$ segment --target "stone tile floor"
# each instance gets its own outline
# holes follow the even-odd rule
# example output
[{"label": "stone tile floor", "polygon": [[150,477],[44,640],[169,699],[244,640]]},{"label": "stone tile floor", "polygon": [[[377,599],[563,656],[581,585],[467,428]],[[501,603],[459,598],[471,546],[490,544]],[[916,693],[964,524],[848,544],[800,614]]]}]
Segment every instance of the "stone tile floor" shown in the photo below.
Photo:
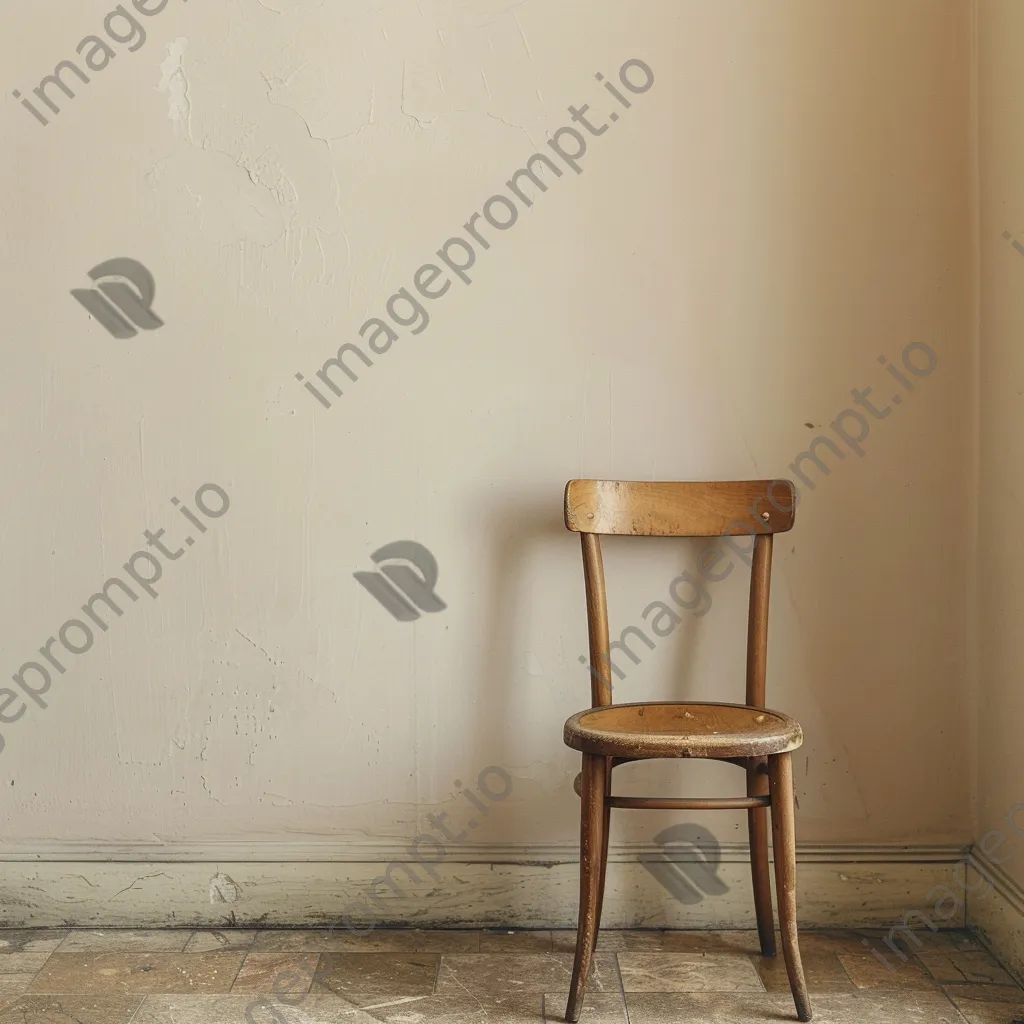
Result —
[{"label": "stone tile floor", "polygon": [[[361,936],[323,930],[198,931],[184,930],[0,930],[0,1024],[460,1024],[534,1024],[562,1020],[575,940],[573,932],[377,931]],[[904,959],[881,943],[881,931],[803,931],[801,943],[817,1024],[1013,1024],[1024,1020],[1024,992],[969,932],[920,930],[913,953],[903,945]],[[782,960],[758,957],[756,933],[741,931],[602,931],[581,1024],[748,1024],[796,1020]]]}]

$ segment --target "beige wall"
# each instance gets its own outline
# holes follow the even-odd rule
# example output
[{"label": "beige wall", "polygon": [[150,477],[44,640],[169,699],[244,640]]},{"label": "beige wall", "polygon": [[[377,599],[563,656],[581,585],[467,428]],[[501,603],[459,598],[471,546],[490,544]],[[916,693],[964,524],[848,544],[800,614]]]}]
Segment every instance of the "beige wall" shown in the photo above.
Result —
[{"label": "beige wall", "polygon": [[[814,843],[965,843],[971,834],[965,596],[973,464],[968,5],[931,0],[747,3],[603,0],[186,3],[170,0],[135,53],[125,47],[45,128],[10,96],[2,111],[6,364],[0,387],[6,505],[2,530],[4,678],[9,678],[159,526],[176,547],[190,527],[169,502],[211,481],[228,491],[232,506],[163,574],[156,601],[144,596],[57,676],[42,708],[0,728],[4,850],[66,853],[85,848],[204,850],[223,840],[364,848],[416,833],[439,804],[464,821],[468,806],[452,786],[493,763],[511,774],[515,790],[474,834],[485,844],[576,842],[575,755],[561,747],[561,722],[586,702],[585,631],[578,543],[560,524],[561,487],[569,476],[684,479],[777,476],[852,402],[851,389],[873,387],[879,407],[905,394],[862,445],[805,491],[794,533],[777,547],[769,688],[771,701],[804,721],[807,742],[798,764],[801,838]],[[598,120],[620,109],[596,81],[632,57],[650,64],[656,81],[552,186],[478,257],[472,278],[430,304],[430,326],[402,336],[331,409],[320,406],[293,377],[315,372],[463,224],[584,101]],[[1019,280],[1024,264],[997,235],[1024,222],[1012,206],[1020,142],[989,126],[993,187],[985,218],[986,264],[1002,292],[986,296],[984,589],[992,625],[986,672],[1001,699],[1011,699],[1015,526],[1013,470],[1019,411]],[[745,580],[738,571],[714,587],[712,613],[687,620],[620,683],[619,696],[741,698]],[[8,87],[27,94],[114,5],[68,0],[6,11],[2,64]],[[351,577],[381,545],[411,537],[437,556],[445,611],[408,624],[393,621]],[[115,341],[69,297],[96,263],[131,256],[154,272],[161,329]],[[607,545],[616,633],[660,597],[696,549],[656,543]],[[1015,756],[1011,716],[993,706],[986,804],[994,815],[1016,796],[994,759]],[[929,346],[938,364],[907,393],[883,367],[912,342]],[[693,766],[691,793],[726,792],[740,780],[729,766]],[[615,841],[647,841],[672,818],[623,815]],[[1010,104],[1012,39],[992,31]],[[709,818],[722,841],[742,838],[740,815]],[[667,787],[673,775],[634,767],[636,789]]]},{"label": "beige wall", "polygon": [[[978,489],[979,539],[977,556],[979,669],[979,839],[993,829],[1017,838],[1004,819],[1013,807],[1024,801],[1024,749],[1020,729],[1024,716],[1024,657],[1021,646],[1021,623],[1024,613],[1024,541],[1020,524],[1021,472],[1024,459],[1024,254],[1011,244],[1024,245],[1024,96],[1020,84],[1019,40],[1024,36],[1024,8],[1010,0],[985,0],[979,6],[978,55],[980,222],[980,476]],[[1006,860],[1007,846],[993,854],[1013,880],[1024,886],[1024,856],[1020,850]],[[1024,812],[1018,812],[1017,821],[1024,830]]]}]

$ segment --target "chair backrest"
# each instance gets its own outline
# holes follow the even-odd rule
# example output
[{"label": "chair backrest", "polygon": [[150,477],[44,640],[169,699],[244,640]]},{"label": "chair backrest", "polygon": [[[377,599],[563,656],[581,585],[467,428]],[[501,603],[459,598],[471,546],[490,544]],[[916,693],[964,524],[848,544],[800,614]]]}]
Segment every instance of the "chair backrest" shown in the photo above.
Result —
[{"label": "chair backrest", "polygon": [[[599,535],[701,537],[752,536],[750,600],[748,618],[746,673],[746,704],[765,707],[767,631],[773,534],[790,530],[794,524],[796,499],[793,483],[787,480],[711,482],[640,482],[597,480],[569,480],[565,490],[565,527],[581,534],[589,634],[592,707],[612,704],[611,664],[606,588]],[[718,557],[707,565],[707,548],[698,558],[698,571],[709,573]],[[614,646],[625,647],[624,638]]]}]

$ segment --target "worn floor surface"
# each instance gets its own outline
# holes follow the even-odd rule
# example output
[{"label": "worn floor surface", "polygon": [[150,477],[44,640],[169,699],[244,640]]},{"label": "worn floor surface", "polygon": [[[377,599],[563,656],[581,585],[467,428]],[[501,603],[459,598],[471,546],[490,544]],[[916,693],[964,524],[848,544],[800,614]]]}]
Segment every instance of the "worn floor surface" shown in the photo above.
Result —
[{"label": "worn floor surface", "polygon": [[[0,1024],[443,1024],[532,1024],[561,1020],[571,971],[575,934],[566,932],[375,931],[364,936],[329,930],[195,931],[0,930]],[[882,933],[870,931],[805,931],[800,938],[817,1024],[1010,1024],[1024,1020],[1024,992],[968,932],[919,930],[920,945],[899,955],[881,943]],[[581,1024],[746,1024],[795,1020],[782,957],[760,959],[755,932],[603,931]]]}]

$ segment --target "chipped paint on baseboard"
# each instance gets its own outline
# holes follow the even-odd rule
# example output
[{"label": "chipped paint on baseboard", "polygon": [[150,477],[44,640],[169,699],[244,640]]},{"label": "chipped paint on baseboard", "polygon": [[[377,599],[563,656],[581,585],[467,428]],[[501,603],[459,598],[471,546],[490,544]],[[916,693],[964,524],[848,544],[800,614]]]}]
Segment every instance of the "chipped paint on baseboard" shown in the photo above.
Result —
[{"label": "chipped paint on baseboard", "polygon": [[228,874],[218,873],[210,880],[209,896],[211,904],[220,903],[232,903],[241,899],[242,889]]}]

